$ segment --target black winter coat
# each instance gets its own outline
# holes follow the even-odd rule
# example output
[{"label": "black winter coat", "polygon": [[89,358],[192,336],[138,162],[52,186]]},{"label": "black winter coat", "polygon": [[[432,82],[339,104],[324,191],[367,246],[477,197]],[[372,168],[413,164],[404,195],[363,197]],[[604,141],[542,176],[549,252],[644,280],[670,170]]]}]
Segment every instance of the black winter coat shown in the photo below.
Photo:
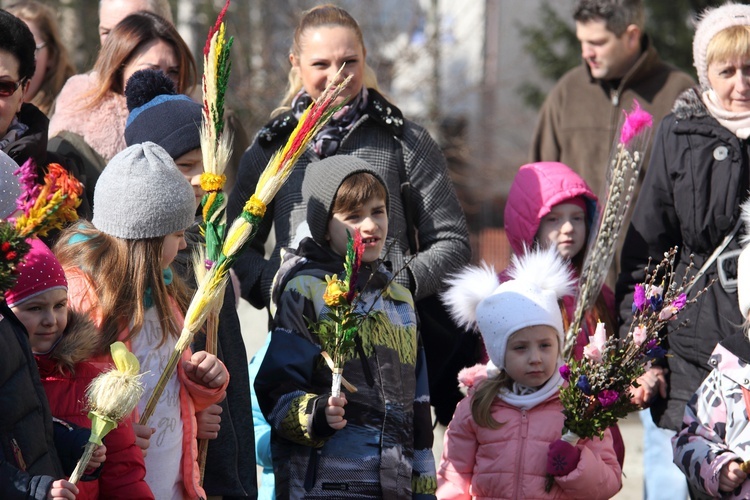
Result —
[{"label": "black winter coat", "polygon": [[[679,247],[676,277],[681,280],[692,253],[696,272],[732,230],[740,217],[740,205],[748,193],[749,144],[718,123],[708,112],[696,90],[688,89],[677,99],[672,113],[664,118],[656,133],[649,167],[639,196],[622,251],[621,270],[616,289],[616,298],[622,323],[621,336],[625,336],[630,320],[634,286],[644,280],[644,270],[649,258],[658,262],[665,251],[674,246]],[[652,405],[654,420],[661,427],[680,430],[685,406],[711,369],[707,364],[710,354],[718,342],[740,330],[743,320],[739,311],[736,291],[724,288],[718,281],[718,263],[714,262],[696,283],[690,298],[716,278],[716,283],[693,304],[680,314],[680,320],[670,323],[668,341],[670,357],[665,360],[669,370],[669,389],[667,401],[655,401]],[[729,276],[736,276],[736,258],[729,258],[722,265]],[[724,255],[739,247],[739,232],[724,251]]]},{"label": "black winter coat", "polygon": [[46,499],[52,483],[57,478],[63,477],[53,443],[53,427],[51,413],[24,327],[2,301],[0,305],[0,353],[3,357],[0,361],[0,444],[0,497],[7,500],[20,499]]}]

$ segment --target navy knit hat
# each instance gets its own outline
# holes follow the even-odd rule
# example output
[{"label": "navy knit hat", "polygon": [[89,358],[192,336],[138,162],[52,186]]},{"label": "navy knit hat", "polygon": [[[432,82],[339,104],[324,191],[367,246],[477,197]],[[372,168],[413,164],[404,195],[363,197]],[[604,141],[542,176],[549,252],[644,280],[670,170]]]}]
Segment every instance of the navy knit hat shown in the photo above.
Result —
[{"label": "navy knit hat", "polygon": [[381,177],[370,164],[360,158],[348,155],[334,155],[319,161],[310,163],[306,168],[302,186],[302,194],[307,207],[307,221],[312,237],[318,244],[325,245],[331,213],[340,186],[350,176],[360,173],[368,173],[372,175],[384,186],[386,193],[386,211],[390,212],[387,186]]},{"label": "navy knit hat", "polygon": [[185,95],[177,94],[174,83],[161,71],[148,69],[136,72],[127,81],[125,93],[130,114],[126,122],[125,139],[128,146],[145,142],[153,142],[164,148],[171,157],[175,160],[181,156],[200,147],[200,129],[202,118],[202,106]]}]

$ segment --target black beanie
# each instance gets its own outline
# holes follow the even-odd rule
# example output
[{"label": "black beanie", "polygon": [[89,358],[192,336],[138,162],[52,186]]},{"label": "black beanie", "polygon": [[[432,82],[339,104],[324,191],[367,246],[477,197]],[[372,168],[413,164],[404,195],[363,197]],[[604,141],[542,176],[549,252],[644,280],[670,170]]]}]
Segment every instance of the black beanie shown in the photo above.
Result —
[{"label": "black beanie", "polygon": [[200,147],[200,129],[202,118],[202,106],[187,96],[176,93],[174,84],[163,72],[155,70],[142,70],[133,74],[128,80],[125,93],[130,114],[126,122],[125,137],[127,146],[148,142],[153,142],[164,148],[174,160],[185,154]]}]

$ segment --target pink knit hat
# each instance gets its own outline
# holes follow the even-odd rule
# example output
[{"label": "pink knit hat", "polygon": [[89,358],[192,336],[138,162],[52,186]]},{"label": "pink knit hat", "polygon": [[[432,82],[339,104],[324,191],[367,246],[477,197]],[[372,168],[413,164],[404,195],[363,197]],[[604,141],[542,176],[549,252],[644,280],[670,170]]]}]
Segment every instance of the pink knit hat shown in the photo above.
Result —
[{"label": "pink knit hat", "polygon": [[29,252],[16,270],[17,274],[17,281],[14,287],[5,293],[5,299],[9,307],[16,306],[40,294],[49,290],[62,288],[67,290],[67,281],[62,266],[52,252],[41,240],[35,238],[27,240],[31,247]]},{"label": "pink knit hat", "polygon": [[707,47],[714,36],[725,29],[735,26],[743,26],[750,25],[750,5],[743,5],[729,2],[719,7],[706,9],[700,16],[697,22],[693,45],[694,63],[701,87],[705,89],[710,89],[707,73]]}]

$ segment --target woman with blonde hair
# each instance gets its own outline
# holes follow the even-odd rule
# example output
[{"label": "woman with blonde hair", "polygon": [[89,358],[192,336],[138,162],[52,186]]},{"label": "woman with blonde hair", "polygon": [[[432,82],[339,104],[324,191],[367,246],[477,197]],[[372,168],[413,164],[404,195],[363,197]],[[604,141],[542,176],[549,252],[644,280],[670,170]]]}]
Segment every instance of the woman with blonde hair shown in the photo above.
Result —
[{"label": "woman with blonde hair", "polygon": [[159,16],[149,12],[142,11],[130,15],[117,24],[106,39],[91,73],[73,76],[64,86],[59,96],[54,114],[51,119],[49,133],[51,138],[49,149],[77,159],[83,166],[87,194],[92,200],[94,187],[99,174],[109,160],[126,147],[124,133],[128,112],[124,93],[125,83],[132,74],[141,69],[160,69],[173,80],[179,93],[190,93],[195,85],[197,76],[196,63],[189,49],[173,25]]},{"label": "woman with blonde hair", "polygon": [[[317,135],[301,156],[290,178],[269,206],[256,237],[235,265],[243,296],[259,309],[269,304],[273,277],[280,266],[280,250],[305,234],[305,206],[300,192],[309,164],[334,155],[351,155],[367,161],[383,179],[392,196],[389,229],[383,257],[391,261],[395,270],[401,270],[394,279],[414,294],[423,329],[429,366],[439,370],[449,355],[433,357],[431,347],[442,344],[453,346],[458,337],[444,326],[450,319],[435,298],[445,276],[468,262],[471,252],[466,222],[447,169],[446,161],[439,147],[424,128],[404,117],[400,110],[377,90],[374,74],[367,64],[363,34],[357,21],[346,11],[333,5],[321,5],[304,12],[295,30],[290,55],[289,88],[277,113],[259,133],[242,158],[235,186],[230,196],[227,210],[230,220],[239,215],[245,202],[253,192],[261,172],[273,153],[285,143],[304,110],[331,82],[351,76],[351,81],[338,99],[343,106]],[[448,421],[462,393],[455,387],[436,394],[435,402],[441,399],[447,402],[440,414]],[[268,260],[263,247],[274,225],[276,245]],[[422,299],[438,306],[433,308],[422,308]],[[434,321],[439,313],[445,314],[445,321]],[[438,381],[437,373],[430,373],[430,380]],[[455,386],[454,373],[450,383]]]},{"label": "woman with blonde hair", "polygon": [[30,102],[47,115],[50,115],[56,98],[68,78],[75,74],[75,70],[60,36],[58,23],[53,11],[47,6],[35,0],[24,0],[10,5],[6,10],[25,22],[33,34],[36,45],[36,70],[30,81],[29,87],[24,97],[25,102]]}]

